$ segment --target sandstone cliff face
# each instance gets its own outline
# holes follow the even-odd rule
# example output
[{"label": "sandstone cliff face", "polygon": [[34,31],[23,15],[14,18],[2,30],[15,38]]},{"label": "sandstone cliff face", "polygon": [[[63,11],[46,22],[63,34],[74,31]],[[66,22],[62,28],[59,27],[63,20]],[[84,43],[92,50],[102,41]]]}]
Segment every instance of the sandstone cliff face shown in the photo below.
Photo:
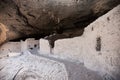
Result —
[{"label": "sandstone cliff face", "polygon": [[0,42],[3,43],[6,39],[7,34],[6,36],[6,34],[7,30],[5,26],[2,24],[0,24]]},{"label": "sandstone cliff face", "polygon": [[[11,40],[22,38],[33,37],[38,37],[38,38],[55,33],[58,33],[56,34],[67,32],[65,33],[69,34],[64,36],[69,37],[69,35],[74,34],[73,30],[76,29],[81,31],[82,32],[78,34],[81,35],[83,32],[84,27],[85,27],[90,23],[96,19],[98,17],[102,15],[120,3],[120,1],[118,0],[1,0],[0,7],[0,23],[4,25],[4,27],[8,29],[8,31],[7,32],[3,31],[4,30],[0,28],[2,32],[6,33],[6,39],[0,42],[0,44],[6,41]],[[3,38],[1,37],[0,37],[1,39]]]}]

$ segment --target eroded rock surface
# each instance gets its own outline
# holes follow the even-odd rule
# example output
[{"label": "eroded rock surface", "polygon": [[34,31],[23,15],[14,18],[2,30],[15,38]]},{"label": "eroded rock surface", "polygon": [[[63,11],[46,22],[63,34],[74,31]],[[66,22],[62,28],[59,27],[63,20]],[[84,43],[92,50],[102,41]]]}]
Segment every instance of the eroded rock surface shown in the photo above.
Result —
[{"label": "eroded rock surface", "polygon": [[[8,29],[6,38],[1,41],[0,44],[1,44],[6,41],[11,40],[20,39],[18,38],[37,37],[42,37],[55,33],[62,33],[67,32],[68,35],[65,35],[65,37],[71,37],[72,34],[72,37],[74,33],[73,30],[78,31],[79,34],[76,34],[73,36],[80,35],[83,33],[84,26],[85,27],[90,23],[96,19],[98,17],[102,15],[120,3],[120,1],[118,0],[1,0],[0,7],[0,24],[1,22],[4,26],[4,27]],[[3,33],[5,31],[1,29]],[[1,40],[1,36],[0,38]],[[80,31],[82,32],[79,32]]]},{"label": "eroded rock surface", "polygon": [[27,51],[23,53],[21,53],[21,54],[17,56],[11,57],[0,59],[0,80],[68,80],[68,75],[65,67],[64,64],[61,63],[57,61],[55,61],[45,58],[38,56],[33,55],[29,52]]}]

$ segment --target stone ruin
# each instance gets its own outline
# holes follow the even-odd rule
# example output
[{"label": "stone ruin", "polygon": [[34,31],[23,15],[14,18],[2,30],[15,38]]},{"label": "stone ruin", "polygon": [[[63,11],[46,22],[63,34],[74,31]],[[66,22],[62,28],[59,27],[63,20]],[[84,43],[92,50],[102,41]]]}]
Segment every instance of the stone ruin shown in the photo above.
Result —
[{"label": "stone ruin", "polygon": [[106,14],[99,18],[95,21],[86,27],[84,32],[82,36],[80,36],[72,38],[57,40],[56,39],[54,48],[50,47],[49,41],[44,39],[36,40],[32,38],[26,39],[25,41],[15,42],[9,42],[0,47],[0,53],[0,79],[3,80],[27,80],[25,79],[32,80],[36,80],[34,79],[41,80],[119,80],[120,78],[120,5],[111,10]]},{"label": "stone ruin", "polygon": [[0,47],[0,52],[1,54],[16,53],[20,53],[28,50],[29,51],[32,53],[33,53],[37,52],[38,54],[38,52],[46,54],[52,54],[52,48],[51,48],[48,40],[44,39],[36,40],[33,38],[29,38],[24,41],[23,40],[16,42],[9,42],[5,44]]}]

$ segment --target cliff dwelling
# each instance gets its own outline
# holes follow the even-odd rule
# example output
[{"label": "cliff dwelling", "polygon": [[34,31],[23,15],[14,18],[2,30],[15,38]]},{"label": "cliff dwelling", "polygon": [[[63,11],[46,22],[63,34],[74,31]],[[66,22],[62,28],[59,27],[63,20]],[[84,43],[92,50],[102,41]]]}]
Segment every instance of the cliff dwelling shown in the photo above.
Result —
[{"label": "cliff dwelling", "polygon": [[120,80],[120,0],[0,0],[0,80]]}]

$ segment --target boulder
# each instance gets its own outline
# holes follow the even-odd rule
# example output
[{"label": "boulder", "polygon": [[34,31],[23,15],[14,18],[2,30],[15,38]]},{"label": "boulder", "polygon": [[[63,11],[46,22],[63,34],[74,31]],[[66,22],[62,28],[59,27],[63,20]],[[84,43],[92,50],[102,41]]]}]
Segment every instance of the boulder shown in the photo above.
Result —
[{"label": "boulder", "polygon": [[51,60],[43,57],[32,55],[29,51],[25,51],[27,52],[21,53],[21,55],[11,56],[6,58],[0,59],[0,79],[3,80],[68,80],[68,75],[65,67],[64,64],[57,61]]}]

